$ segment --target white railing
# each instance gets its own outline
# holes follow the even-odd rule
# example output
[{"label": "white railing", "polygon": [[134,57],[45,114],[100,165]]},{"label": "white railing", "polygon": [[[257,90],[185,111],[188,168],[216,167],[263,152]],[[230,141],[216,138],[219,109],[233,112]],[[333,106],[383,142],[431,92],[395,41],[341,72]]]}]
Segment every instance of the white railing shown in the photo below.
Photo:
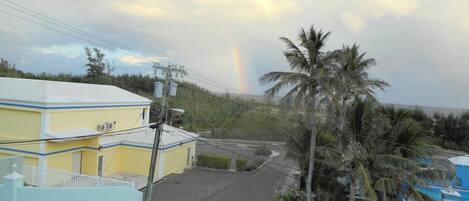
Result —
[{"label": "white railing", "polygon": [[128,187],[134,189],[134,182],[123,181],[107,178],[79,174],[63,171],[57,170],[47,169],[31,166],[24,165],[23,168],[24,181],[27,185],[41,187],[51,187],[68,188],[91,187]]}]

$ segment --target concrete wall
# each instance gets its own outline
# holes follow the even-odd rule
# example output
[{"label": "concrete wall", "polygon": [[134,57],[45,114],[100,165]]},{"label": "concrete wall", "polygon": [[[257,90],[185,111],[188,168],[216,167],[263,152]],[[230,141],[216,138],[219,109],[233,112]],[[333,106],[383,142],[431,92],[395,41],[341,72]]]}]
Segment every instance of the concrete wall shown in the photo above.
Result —
[{"label": "concrete wall", "polygon": [[52,188],[23,187],[18,189],[17,199],[12,201],[75,201],[142,201],[142,193],[138,191],[128,188],[120,188],[116,187],[112,188],[72,188],[68,189]]},{"label": "concrete wall", "polygon": [[39,201],[142,201],[142,193],[131,188],[121,187],[104,187],[94,188],[90,187],[88,188],[71,188],[39,187],[25,187],[23,184],[23,176],[16,174],[9,174],[3,178],[3,184],[0,184],[0,201],[32,201],[30,200]]},{"label": "concrete wall", "polygon": [[[23,161],[22,157],[0,157],[0,179],[1,177],[2,178],[10,173],[11,173],[12,165],[15,164],[16,166],[15,171],[21,173],[23,168]],[[1,196],[1,192],[0,194]],[[0,180],[1,182],[1,179]]]}]

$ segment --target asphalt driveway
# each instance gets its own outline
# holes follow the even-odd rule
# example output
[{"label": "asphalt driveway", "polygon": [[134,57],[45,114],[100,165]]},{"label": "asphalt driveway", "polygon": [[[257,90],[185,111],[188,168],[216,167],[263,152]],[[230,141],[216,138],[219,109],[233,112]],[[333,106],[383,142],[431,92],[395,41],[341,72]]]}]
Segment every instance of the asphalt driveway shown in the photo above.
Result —
[{"label": "asphalt driveway", "polygon": [[[294,164],[292,161],[284,160],[284,151],[279,147],[275,147],[273,150],[280,153],[280,156],[275,157],[264,166],[257,171],[248,173],[243,173],[220,171],[205,170],[199,169],[188,170],[182,174],[174,174],[166,177],[166,181],[159,183],[155,188],[156,197],[155,201],[272,201],[274,197],[274,192],[294,182],[294,179],[285,175],[294,173]],[[230,146],[223,146],[226,148]]]}]

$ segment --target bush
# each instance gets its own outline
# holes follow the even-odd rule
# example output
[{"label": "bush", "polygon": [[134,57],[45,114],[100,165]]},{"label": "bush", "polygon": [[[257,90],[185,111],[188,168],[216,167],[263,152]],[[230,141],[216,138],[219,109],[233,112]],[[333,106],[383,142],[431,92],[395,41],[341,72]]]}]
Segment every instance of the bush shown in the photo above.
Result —
[{"label": "bush", "polygon": [[255,151],[255,155],[258,155],[267,156],[271,155],[272,152],[271,151],[268,147],[267,149],[267,146],[263,145],[258,147],[257,147]]},{"label": "bush", "polygon": [[247,167],[248,161],[243,159],[240,159],[236,160],[236,170],[239,171],[247,171]]},{"label": "bush", "polygon": [[199,155],[197,157],[197,166],[202,167],[212,168],[217,169],[229,169],[231,161],[231,159],[226,157],[217,156]]},{"label": "bush", "polygon": [[305,200],[305,196],[304,192],[301,191],[297,189],[289,189],[287,192],[283,193],[276,193],[274,199],[276,201],[303,201]]}]

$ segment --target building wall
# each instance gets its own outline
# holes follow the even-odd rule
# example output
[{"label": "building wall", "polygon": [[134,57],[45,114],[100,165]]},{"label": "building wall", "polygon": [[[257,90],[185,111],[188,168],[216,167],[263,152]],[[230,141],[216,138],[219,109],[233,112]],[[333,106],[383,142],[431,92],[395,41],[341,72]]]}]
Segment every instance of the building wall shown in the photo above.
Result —
[{"label": "building wall", "polygon": [[26,154],[15,152],[6,152],[2,150],[0,150],[0,158],[3,157],[18,156],[22,156],[23,158],[23,162],[25,165],[38,166],[38,158],[41,156],[36,155]]},{"label": "building wall", "polygon": [[16,108],[10,107],[0,107],[0,138],[9,139],[38,139],[40,132],[41,115],[40,111],[28,110],[21,110]]},{"label": "building wall", "polygon": [[[0,107],[0,140],[9,140],[16,139],[14,140],[29,139],[38,139],[40,135],[41,121],[41,115],[40,111],[34,110],[21,110],[17,108],[9,107]],[[0,153],[11,155],[19,155],[24,156],[31,157],[39,151],[39,145],[36,143],[31,143],[29,144],[1,145],[0,146]],[[23,150],[23,152],[17,152],[17,150]]]},{"label": "building wall", "polygon": [[82,153],[82,167],[81,165],[82,174],[90,175],[95,176],[97,175],[98,160],[97,155],[98,157],[98,151],[94,150],[84,150]]},{"label": "building wall", "polygon": [[[147,148],[141,148],[125,146],[119,146],[119,148],[117,149],[110,150],[104,160],[107,167],[108,165],[115,166],[119,166],[119,170],[106,172],[105,175],[108,175],[117,172],[125,172],[140,175],[148,175],[149,168],[151,157],[151,149]],[[189,165],[187,165],[187,150],[190,146],[191,150],[189,158],[195,155],[195,142],[191,142],[179,146],[173,147],[169,149],[164,150],[160,150],[157,161],[158,166],[163,165],[162,168],[157,167],[155,171],[155,177],[163,177],[168,175],[172,173],[182,173],[187,167],[191,166],[191,160]],[[105,162],[111,160],[119,160],[119,163],[115,162],[111,163],[109,162],[107,163]],[[113,157],[115,156],[111,152],[119,153],[119,157]],[[110,170],[114,170],[117,168],[110,167],[106,168]],[[160,162],[161,157],[164,162]],[[158,171],[162,171],[161,173]]]},{"label": "building wall", "polygon": [[122,157],[120,145],[115,147],[109,148],[101,150],[98,154],[98,156],[103,156],[103,176],[107,176],[121,171],[121,164],[124,163],[130,163],[126,161],[122,161],[121,157],[121,155]]},{"label": "building wall", "polygon": [[121,108],[117,107],[111,108],[86,109],[70,110],[56,110],[51,112],[50,117],[50,124],[49,128],[51,133],[58,133],[65,132],[78,129],[91,129],[96,130],[99,124],[106,122],[116,122],[116,126],[114,130],[120,130],[138,127],[142,126],[142,117],[143,109],[148,107],[123,107]]},{"label": "building wall", "polygon": [[121,151],[121,171],[139,175],[148,175],[151,156],[151,149],[141,148],[136,148],[130,147],[122,146],[120,147]]},{"label": "building wall", "polygon": [[456,176],[461,183],[460,182],[461,187],[465,188],[469,188],[469,166],[456,165],[455,168],[455,172]]},{"label": "building wall", "polygon": [[66,153],[58,154],[51,156],[47,157],[47,167],[48,169],[61,170],[69,172],[72,172],[72,152],[68,152]]},{"label": "building wall", "polygon": [[166,150],[164,154],[165,161],[164,164],[164,172],[163,176],[166,176],[172,173],[181,173],[187,168],[191,166],[192,160],[189,160],[189,164],[187,164],[188,150],[190,148],[189,158],[193,157],[195,154],[195,146],[196,142],[194,141],[181,145],[183,146],[179,146]]}]

